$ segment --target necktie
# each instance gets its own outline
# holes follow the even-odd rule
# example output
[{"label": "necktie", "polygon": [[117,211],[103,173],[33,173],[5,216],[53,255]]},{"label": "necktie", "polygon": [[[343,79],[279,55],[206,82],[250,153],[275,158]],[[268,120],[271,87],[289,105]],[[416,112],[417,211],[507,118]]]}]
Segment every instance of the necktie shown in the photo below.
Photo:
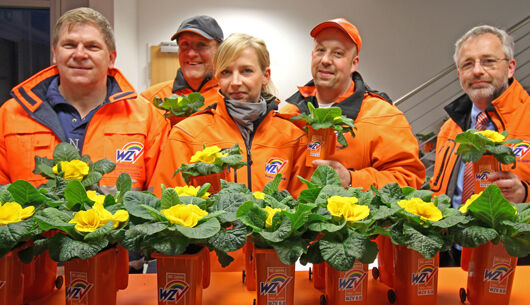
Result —
[{"label": "necktie", "polygon": [[[465,164],[462,194],[462,199],[461,204],[463,205],[471,196],[474,192],[474,175],[473,162],[467,162]],[[477,118],[477,122],[475,126],[475,130],[485,130],[488,122],[488,118],[485,112],[480,112]]]}]

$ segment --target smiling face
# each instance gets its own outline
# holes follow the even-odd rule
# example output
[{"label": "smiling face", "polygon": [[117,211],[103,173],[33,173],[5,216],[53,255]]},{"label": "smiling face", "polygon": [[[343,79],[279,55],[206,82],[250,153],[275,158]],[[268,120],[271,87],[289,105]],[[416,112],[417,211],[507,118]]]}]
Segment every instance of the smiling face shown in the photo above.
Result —
[{"label": "smiling face", "polygon": [[334,28],[326,28],[318,33],[315,37],[314,46],[312,53],[311,70],[317,91],[326,91],[333,94],[337,97],[344,93],[351,85],[351,74],[356,71],[359,61],[354,43],[345,33],[338,29]]},{"label": "smiling face", "polygon": [[213,65],[213,57],[218,47],[218,42],[215,40],[210,40],[191,32],[184,32],[178,36],[179,54],[179,61],[184,77],[190,86],[194,89],[198,89],[205,77],[214,73]]},{"label": "smiling face", "polygon": [[102,33],[98,27],[89,23],[84,24],[66,25],[62,26],[56,45],[53,46],[53,61],[57,66],[60,76],[60,83],[62,87],[74,88],[80,86],[87,88],[98,88],[98,86],[106,86],[106,78],[108,69],[113,67],[116,57],[116,52],[111,52],[106,44]]},{"label": "smiling face", "polygon": [[[506,56],[504,53],[501,40],[495,35],[490,33],[486,33],[472,38],[463,43],[458,54],[458,74],[462,88],[479,109],[483,110],[486,106],[503,92],[508,86],[508,79],[512,77],[515,71],[515,60],[505,60]],[[497,60],[495,65],[486,69],[479,64],[479,60],[487,60],[485,59]],[[466,62],[473,62],[473,68],[465,70],[462,68]]]},{"label": "smiling face", "polygon": [[250,102],[254,103],[259,101],[262,89],[270,80],[270,68],[268,67],[264,70],[260,67],[257,54],[255,50],[249,47],[247,47],[241,52],[237,58],[230,63],[223,69],[219,72],[217,76],[222,93],[230,99],[242,102]]}]

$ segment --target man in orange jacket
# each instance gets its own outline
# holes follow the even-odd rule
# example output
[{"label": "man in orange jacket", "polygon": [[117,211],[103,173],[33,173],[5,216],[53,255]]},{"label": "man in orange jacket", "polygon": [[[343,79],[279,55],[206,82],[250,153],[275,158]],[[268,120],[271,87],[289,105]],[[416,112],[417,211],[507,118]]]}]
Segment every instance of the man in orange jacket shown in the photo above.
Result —
[{"label": "man in orange jacket", "polygon": [[36,186],[45,183],[46,179],[33,173],[35,156],[51,158],[55,146],[61,142],[71,143],[84,155],[89,155],[92,160],[107,158],[117,163],[115,170],[103,176],[99,184],[104,192],[113,192],[117,177],[123,172],[129,173],[132,178],[134,188],[140,190],[146,189],[153,173],[161,147],[169,132],[169,125],[159,111],[143,99],[139,98],[130,84],[114,66],[116,55],[115,42],[111,25],[101,13],[88,8],[79,8],[67,12],[59,18],[55,28],[52,45],[54,65],[36,74],[12,89],[11,98],[0,106],[0,184],[7,184],[19,179],[27,180]]},{"label": "man in orange jacket", "polygon": [[373,185],[378,188],[395,181],[402,186],[422,187],[425,177],[425,168],[418,156],[419,147],[408,122],[402,113],[390,101],[385,94],[370,90],[357,71],[359,60],[358,54],[362,45],[360,34],[355,26],[343,18],[338,18],[318,24],[310,33],[314,40],[314,47],[312,54],[311,71],[314,78],[286,101],[290,103],[280,109],[281,113],[296,115],[302,112],[309,113],[307,103],[312,103],[315,108],[335,106],[342,109],[342,113],[353,120],[357,128],[354,138],[349,134],[345,135],[349,146],[343,149],[336,149],[330,160],[316,160],[312,163],[317,166],[324,164],[333,167],[339,175],[343,186],[361,187],[366,191]]},{"label": "man in orange jacket", "polygon": [[[454,140],[458,134],[475,126],[478,116],[482,111],[487,114],[486,129],[495,130],[499,132],[508,131],[509,137],[522,139],[524,141],[512,147],[516,157],[516,169],[502,165],[501,170],[490,174],[489,178],[501,189],[505,198],[514,203],[529,202],[528,189],[530,182],[530,121],[527,116],[530,111],[530,96],[519,82],[513,78],[516,66],[514,58],[514,41],[506,32],[491,26],[486,25],[473,28],[461,37],[455,44],[454,60],[457,67],[457,72],[464,94],[444,108],[450,117],[442,126],[437,138],[436,156],[434,173],[431,179],[431,188],[438,194],[446,194],[452,198],[452,203],[455,208],[461,205],[464,177],[464,164],[455,153],[459,146]],[[448,265],[459,264],[459,250],[452,249],[452,261]]]},{"label": "man in orange jacket", "polygon": [[215,19],[208,16],[195,16],[183,21],[176,32],[171,38],[171,40],[176,40],[178,44],[179,68],[175,79],[154,85],[141,93],[148,101],[152,102],[155,96],[162,98],[167,97],[173,94],[182,95],[187,95],[193,92],[199,92],[205,99],[203,109],[209,106],[214,102],[219,88],[217,81],[213,76],[213,58],[220,44],[223,40],[223,32]]}]

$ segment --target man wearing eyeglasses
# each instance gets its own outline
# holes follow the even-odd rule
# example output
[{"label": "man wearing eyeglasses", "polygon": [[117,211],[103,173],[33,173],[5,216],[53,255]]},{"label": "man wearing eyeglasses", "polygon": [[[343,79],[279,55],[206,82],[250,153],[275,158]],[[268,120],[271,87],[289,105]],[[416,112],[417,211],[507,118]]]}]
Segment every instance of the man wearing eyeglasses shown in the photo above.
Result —
[{"label": "man wearing eyeglasses", "polygon": [[213,59],[218,47],[223,40],[223,32],[215,19],[208,16],[195,16],[183,21],[180,25],[177,31],[171,38],[171,40],[176,40],[179,48],[178,53],[180,67],[177,72],[176,79],[156,84],[141,93],[148,101],[152,101],[155,96],[162,98],[167,97],[173,94],[182,95],[187,95],[193,92],[200,92],[205,99],[202,109],[208,107],[213,101],[212,97],[217,96],[218,85],[217,81],[213,78]]},{"label": "man wearing eyeglasses", "polygon": [[465,165],[456,154],[457,145],[454,141],[456,135],[470,128],[495,130],[499,132],[508,131],[509,137],[522,139],[523,142],[513,147],[517,163],[515,169],[503,165],[501,171],[494,172],[488,176],[502,191],[505,198],[514,203],[529,202],[528,188],[530,179],[530,96],[517,80],[513,78],[516,66],[514,58],[514,41],[506,32],[491,26],[484,25],[473,28],[458,40],[455,45],[454,61],[458,69],[457,73],[465,94],[444,108],[450,117],[442,126],[437,139],[435,168],[431,183],[432,190],[439,194],[445,193],[452,198],[452,203],[455,208],[466,202],[468,195],[464,188]]}]

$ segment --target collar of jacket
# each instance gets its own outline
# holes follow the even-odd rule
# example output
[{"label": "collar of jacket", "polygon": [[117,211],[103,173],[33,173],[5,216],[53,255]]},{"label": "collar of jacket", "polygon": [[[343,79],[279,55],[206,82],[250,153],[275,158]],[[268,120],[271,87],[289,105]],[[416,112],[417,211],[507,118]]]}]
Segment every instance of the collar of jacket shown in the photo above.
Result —
[{"label": "collar of jacket", "polygon": [[[55,112],[49,103],[45,103],[47,90],[53,78],[59,75],[57,67],[53,65],[38,73],[16,86],[10,91],[10,95],[21,105],[30,116],[38,122],[50,128],[62,141],[66,141],[66,137]],[[113,93],[107,97],[109,103],[112,103],[128,99],[135,99],[137,94],[132,86],[121,73],[117,68],[110,68],[107,74],[108,78],[112,83],[113,87]]]},{"label": "collar of jacket", "polygon": [[[223,115],[230,116],[226,108],[225,101],[225,97],[219,90],[218,92],[217,101],[208,107],[201,111],[193,114],[192,116],[201,113],[208,112],[212,112],[215,110],[220,111]],[[269,112],[278,110],[278,105],[280,102],[278,98],[271,94],[266,93],[262,93],[262,97],[265,99],[266,105],[266,110],[264,114],[258,119],[258,123],[262,121],[264,117],[266,117]]]},{"label": "collar of jacket", "polygon": [[[390,98],[383,92],[371,90],[364,82],[361,76],[357,71],[352,74],[352,79],[354,83],[355,89],[353,94],[339,103],[332,105],[342,109],[342,113],[349,118],[355,120],[357,117],[360,111],[364,97],[365,92],[370,92],[376,94],[383,99],[391,103]],[[289,103],[296,105],[301,112],[308,114],[309,110],[307,106],[307,102],[311,102],[317,109],[318,103],[315,95],[309,95],[309,92],[314,92],[314,81],[310,80],[304,87],[299,87],[299,91],[294,94],[286,100]]]},{"label": "collar of jacket", "polygon": [[195,92],[199,92],[202,90],[207,90],[213,87],[217,84],[215,80],[212,75],[207,75],[203,80],[201,84],[197,90],[192,89],[185,79],[182,72],[181,68],[179,68],[177,72],[177,74],[173,83],[172,92],[175,93],[181,90],[188,89]]},{"label": "collar of jacket", "polygon": [[[444,109],[452,120],[463,130],[467,130],[470,120],[472,106],[472,102],[468,96],[468,95],[464,93],[452,102],[444,107]],[[503,99],[504,101],[506,95],[513,90],[513,89],[518,83],[513,77],[509,81],[509,87],[497,98],[493,101],[486,107],[486,111],[491,118],[490,113],[497,113],[497,110],[494,105],[499,105]]]}]

